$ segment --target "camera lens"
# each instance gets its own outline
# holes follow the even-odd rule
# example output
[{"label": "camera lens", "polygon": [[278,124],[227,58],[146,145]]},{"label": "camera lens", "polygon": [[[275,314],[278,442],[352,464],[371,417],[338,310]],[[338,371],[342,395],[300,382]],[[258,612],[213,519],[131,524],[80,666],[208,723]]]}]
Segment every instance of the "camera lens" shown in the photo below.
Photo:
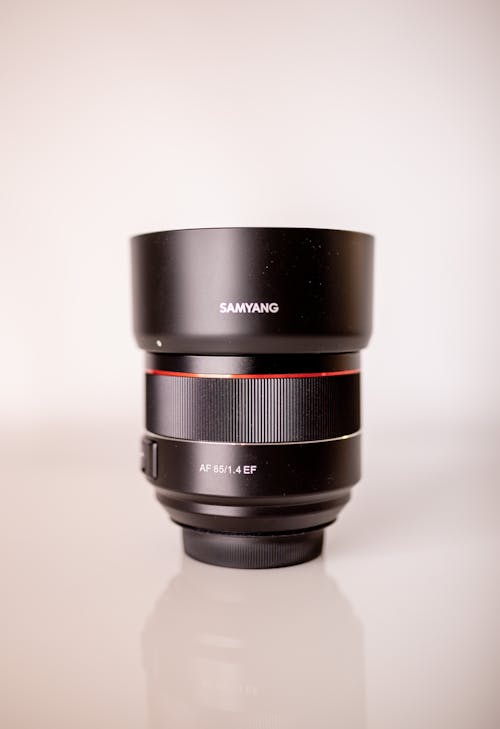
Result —
[{"label": "camera lens", "polygon": [[134,332],[139,346],[146,351],[146,433],[142,443],[142,470],[154,486],[159,501],[182,528],[185,552],[198,560],[227,567],[264,568],[298,564],[321,554],[324,528],[334,522],[360,476],[360,349],[367,345],[371,331],[374,238],[358,232],[299,228],[209,228],[167,231],[136,236],[132,240]]}]

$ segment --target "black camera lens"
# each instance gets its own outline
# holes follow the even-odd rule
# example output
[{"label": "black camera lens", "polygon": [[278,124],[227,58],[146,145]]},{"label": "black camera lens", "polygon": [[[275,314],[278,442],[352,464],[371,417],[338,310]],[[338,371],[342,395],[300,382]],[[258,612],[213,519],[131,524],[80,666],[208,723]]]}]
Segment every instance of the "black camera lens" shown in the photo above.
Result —
[{"label": "black camera lens", "polygon": [[143,470],[172,519],[182,527],[185,552],[198,560],[228,567],[255,568],[278,567],[307,561],[321,554],[324,527],[334,522],[360,476],[360,349],[367,345],[371,331],[374,238],[358,232],[299,228],[212,228],[167,231],[136,236],[132,240],[134,331],[139,346],[146,351],[146,434],[143,440]]}]

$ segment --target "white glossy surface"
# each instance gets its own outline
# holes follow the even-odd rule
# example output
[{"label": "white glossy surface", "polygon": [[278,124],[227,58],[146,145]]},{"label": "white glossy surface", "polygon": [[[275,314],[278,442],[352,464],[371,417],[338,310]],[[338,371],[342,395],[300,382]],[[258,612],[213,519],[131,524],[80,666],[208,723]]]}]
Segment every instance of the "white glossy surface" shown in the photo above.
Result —
[{"label": "white glossy surface", "polygon": [[[181,554],[180,530],[170,523],[137,469],[137,428],[95,432],[49,431],[43,434],[5,435],[0,559],[3,585],[0,724],[11,729],[81,727],[159,728],[290,727],[497,729],[500,718],[500,696],[499,477],[498,432],[495,428],[371,433],[365,435],[365,477],[336,525],[329,529],[324,557],[308,564],[269,572],[228,570],[197,563]],[[33,442],[34,455],[27,457],[26,445]]]}]

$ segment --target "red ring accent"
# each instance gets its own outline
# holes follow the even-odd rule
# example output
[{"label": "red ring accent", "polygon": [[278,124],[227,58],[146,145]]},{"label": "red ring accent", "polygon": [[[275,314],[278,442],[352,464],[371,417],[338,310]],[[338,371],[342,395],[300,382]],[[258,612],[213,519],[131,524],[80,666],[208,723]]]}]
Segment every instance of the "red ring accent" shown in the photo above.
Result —
[{"label": "red ring accent", "polygon": [[154,369],[147,369],[145,374],[154,375],[199,378],[214,378],[237,379],[260,379],[283,378],[298,378],[325,377],[347,375],[360,373],[360,369],[355,369],[327,372],[305,373],[293,373],[283,374],[279,373],[265,374],[208,374],[158,370]]}]

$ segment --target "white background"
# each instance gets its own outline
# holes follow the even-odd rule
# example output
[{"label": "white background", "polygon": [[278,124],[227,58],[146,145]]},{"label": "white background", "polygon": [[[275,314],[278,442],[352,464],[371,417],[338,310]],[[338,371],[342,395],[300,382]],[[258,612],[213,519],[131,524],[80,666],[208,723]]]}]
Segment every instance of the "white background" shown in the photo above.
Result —
[{"label": "white background", "polygon": [[10,425],[135,417],[140,407],[140,359],[131,336],[128,238],[131,234],[175,227],[250,225],[333,227],[367,231],[376,235],[375,335],[364,360],[366,419],[371,424],[465,418],[493,420],[499,416],[500,390],[493,375],[500,364],[498,333],[500,110],[498,75],[500,67],[499,6],[494,2],[200,2],[4,2],[2,6],[2,226],[1,307],[2,415]]},{"label": "white background", "polygon": [[[0,575],[0,723],[11,729],[130,729],[246,729],[251,726],[376,729],[497,729],[500,723],[500,580],[500,468],[499,305],[500,255],[500,6],[497,1],[313,0],[52,1],[4,0],[0,6],[1,164],[0,366]],[[235,225],[329,227],[366,231],[376,236],[374,336],[363,358],[364,476],[340,521],[329,530],[323,557],[308,564],[270,572],[223,570],[183,558],[179,531],[157,505],[137,466],[143,409],[143,355],[132,341],[129,236],[167,228]]]}]

